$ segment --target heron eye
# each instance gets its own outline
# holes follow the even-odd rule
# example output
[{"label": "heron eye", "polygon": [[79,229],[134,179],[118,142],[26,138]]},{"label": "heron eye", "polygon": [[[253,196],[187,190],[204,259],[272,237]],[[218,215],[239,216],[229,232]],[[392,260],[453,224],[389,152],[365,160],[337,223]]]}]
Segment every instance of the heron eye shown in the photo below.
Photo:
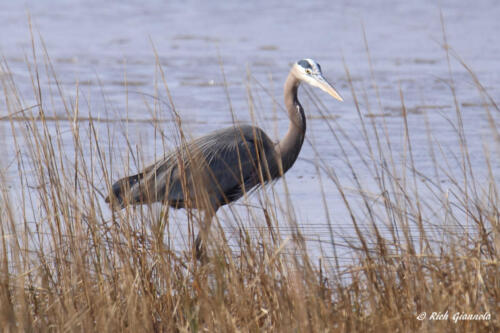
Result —
[{"label": "heron eye", "polygon": [[308,74],[312,74],[312,73],[311,69],[306,69],[306,73]]}]

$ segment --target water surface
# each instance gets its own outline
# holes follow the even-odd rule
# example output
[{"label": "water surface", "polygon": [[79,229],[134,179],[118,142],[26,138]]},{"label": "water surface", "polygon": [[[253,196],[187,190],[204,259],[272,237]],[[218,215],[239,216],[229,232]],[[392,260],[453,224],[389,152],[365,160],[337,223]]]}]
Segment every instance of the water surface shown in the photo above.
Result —
[{"label": "water surface", "polygon": [[[32,55],[27,13],[31,14],[35,35],[41,34],[66,97],[75,97],[76,81],[87,105],[80,112],[107,119],[151,119],[152,115],[145,105],[155,103],[142,93],[167,97],[156,66],[154,45],[176,106],[184,121],[185,129],[194,137],[231,124],[230,104],[239,120],[250,121],[247,86],[249,72],[282,103],[282,86],[291,64],[302,58],[312,58],[321,63],[324,73],[344,97],[345,103],[338,103],[322,93],[317,94],[335,125],[350,133],[354,144],[364,149],[363,154],[368,158],[355,105],[347,80],[344,64],[349,68],[360,102],[362,115],[384,116],[396,156],[404,149],[404,130],[402,118],[400,88],[409,113],[408,122],[416,164],[424,173],[433,174],[425,124],[427,118],[434,135],[451,157],[461,155],[455,130],[449,123],[456,121],[447,57],[442,47],[443,37],[440,15],[442,10],[448,42],[475,72],[490,95],[496,98],[500,91],[500,19],[500,3],[496,1],[441,1],[440,7],[433,1],[304,1],[285,5],[280,1],[235,1],[214,3],[203,1],[120,1],[112,4],[100,1],[51,1],[0,2],[0,52],[7,62],[26,106],[35,104],[25,58]],[[329,239],[318,174],[311,163],[316,159],[311,143],[329,165],[334,166],[347,191],[353,186],[350,172],[343,161],[342,151],[311,100],[302,91],[301,99],[308,115],[308,139],[297,162],[286,177],[294,209],[307,237]],[[472,162],[480,180],[487,173],[482,150],[493,142],[482,100],[467,71],[452,59],[452,77],[463,116]],[[110,143],[104,134],[102,144],[110,146],[119,157],[127,154],[122,135],[125,128],[133,145],[140,146],[146,160],[152,160],[163,153],[149,123],[99,123],[98,130],[106,133],[107,125],[115,135]],[[258,124],[277,140],[288,127],[286,116],[252,78]],[[330,181],[323,187],[333,225],[340,234],[348,235],[351,225],[337,190]],[[364,25],[381,100],[379,105],[372,83],[363,36]],[[1,124],[0,139],[7,153],[12,157],[10,124]],[[46,95],[57,88],[54,82],[42,76],[41,83]],[[66,114],[61,104],[56,100],[49,108],[56,115]],[[352,163],[359,166],[362,162],[354,151],[347,151]],[[368,189],[374,185],[368,174],[360,180]],[[125,170],[116,164],[113,177],[125,176]],[[460,163],[451,162],[451,172],[460,174]],[[167,119],[172,115],[163,107],[157,117]],[[230,101],[226,97],[221,61],[228,86]],[[15,163],[2,165],[15,175]],[[493,169],[499,175],[498,159],[493,158]],[[8,113],[2,100],[0,118]],[[277,183],[275,189],[283,194],[283,186]],[[38,42],[38,58],[44,58]],[[497,122],[499,112],[493,111]]]}]

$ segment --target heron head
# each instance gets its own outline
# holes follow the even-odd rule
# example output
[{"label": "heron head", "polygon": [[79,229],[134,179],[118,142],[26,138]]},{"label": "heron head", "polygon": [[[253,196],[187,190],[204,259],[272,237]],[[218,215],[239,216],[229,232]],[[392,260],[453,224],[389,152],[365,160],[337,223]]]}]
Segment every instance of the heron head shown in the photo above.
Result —
[{"label": "heron head", "polygon": [[320,65],[312,59],[303,59],[294,64],[293,69],[297,78],[301,81],[307,83],[312,86],[317,87],[321,89],[339,101],[343,101],[342,97],[339,94],[333,87],[324,77],[322,73]]}]

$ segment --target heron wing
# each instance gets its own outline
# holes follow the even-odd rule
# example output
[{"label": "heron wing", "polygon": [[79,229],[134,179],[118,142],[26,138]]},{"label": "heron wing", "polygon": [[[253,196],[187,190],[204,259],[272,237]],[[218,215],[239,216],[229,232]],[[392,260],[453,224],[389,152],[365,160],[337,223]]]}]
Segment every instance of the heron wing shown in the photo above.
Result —
[{"label": "heron wing", "polygon": [[201,137],[166,155],[165,158],[148,167],[138,174],[121,179],[113,185],[113,192],[122,206],[124,201],[134,204],[139,204],[147,202],[164,201],[173,206],[184,207],[188,198],[195,209],[200,204],[199,196],[206,196],[215,208],[238,199],[246,192],[275,177],[277,168],[274,148],[271,140],[260,128],[244,125],[239,127],[232,127],[214,132],[208,135]]},{"label": "heron wing", "polygon": [[248,132],[234,133],[225,140],[216,144],[208,150],[207,159],[208,168],[206,169],[209,188],[212,192],[212,197],[217,200],[219,205],[231,202],[238,199],[245,193],[268,179],[267,165],[267,161],[270,157],[269,151],[265,149],[265,145],[260,137],[254,137],[255,133],[249,133]]},{"label": "heron wing", "polygon": [[[215,207],[223,205],[238,199],[245,193],[271,178],[269,169],[276,169],[269,166],[275,166],[275,152],[272,142],[260,128],[246,125],[238,127],[232,127],[218,131],[193,141],[188,150],[191,155],[185,157],[186,173],[191,179],[187,183],[190,192],[202,191],[201,195],[207,195]],[[169,198],[176,199],[177,191],[169,191]]]}]

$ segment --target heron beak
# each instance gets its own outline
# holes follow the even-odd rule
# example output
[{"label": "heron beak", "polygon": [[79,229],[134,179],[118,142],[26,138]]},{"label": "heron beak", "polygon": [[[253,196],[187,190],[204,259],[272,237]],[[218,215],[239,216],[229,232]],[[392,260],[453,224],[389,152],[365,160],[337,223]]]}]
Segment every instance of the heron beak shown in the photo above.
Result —
[{"label": "heron beak", "polygon": [[330,95],[337,100],[342,101],[343,101],[343,99],[340,95],[333,87],[324,77],[320,75],[316,78],[317,82],[317,87],[318,87],[329,94]]}]

